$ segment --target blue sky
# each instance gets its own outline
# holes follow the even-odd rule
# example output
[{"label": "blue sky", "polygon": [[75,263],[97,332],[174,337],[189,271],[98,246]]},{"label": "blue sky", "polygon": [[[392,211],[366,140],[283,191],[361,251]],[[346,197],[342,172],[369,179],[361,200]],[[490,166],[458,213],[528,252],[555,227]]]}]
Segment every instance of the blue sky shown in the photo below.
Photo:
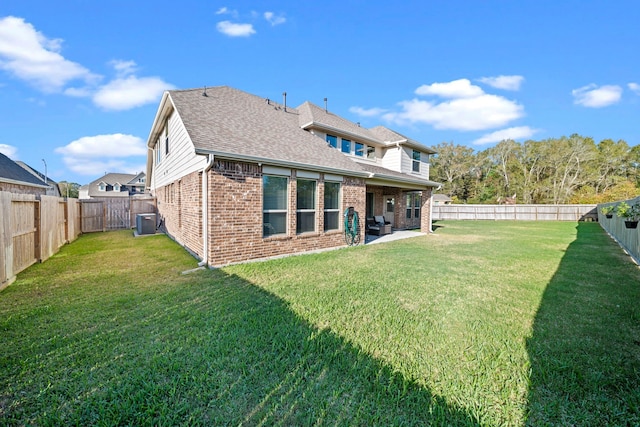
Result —
[{"label": "blue sky", "polygon": [[307,100],[323,107],[326,96],[329,110],[367,127],[383,124],[428,146],[447,141],[483,150],[506,138],[539,140],[577,133],[596,139],[623,139],[632,146],[640,144],[640,1],[543,0],[531,1],[332,1],[179,1],[3,0],[0,6],[0,151],[45,172],[43,158],[51,179],[87,183],[106,173],[144,171],[147,138],[163,89],[226,85],[279,101],[286,90],[288,105],[296,106]]}]

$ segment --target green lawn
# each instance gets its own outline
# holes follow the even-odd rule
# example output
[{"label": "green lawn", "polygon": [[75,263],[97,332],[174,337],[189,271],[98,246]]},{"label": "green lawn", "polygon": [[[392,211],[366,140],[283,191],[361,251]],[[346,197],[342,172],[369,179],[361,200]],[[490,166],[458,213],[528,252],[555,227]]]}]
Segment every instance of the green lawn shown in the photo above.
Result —
[{"label": "green lawn", "polygon": [[134,238],[129,231],[84,235],[45,263],[28,268],[0,297],[0,425],[607,425],[639,425],[640,416],[640,271],[595,223],[439,221],[435,234],[406,240],[183,274],[197,262],[166,236]]}]

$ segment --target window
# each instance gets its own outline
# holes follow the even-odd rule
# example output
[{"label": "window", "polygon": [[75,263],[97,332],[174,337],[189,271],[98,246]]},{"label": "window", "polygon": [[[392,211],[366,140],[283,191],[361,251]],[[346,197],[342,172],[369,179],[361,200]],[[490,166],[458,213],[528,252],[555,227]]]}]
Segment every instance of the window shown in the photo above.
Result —
[{"label": "window", "polygon": [[421,192],[415,192],[413,193],[407,193],[406,204],[406,218],[408,219],[412,218],[412,213],[414,218],[419,218],[420,216],[421,196]]},{"label": "window", "polygon": [[263,175],[263,237],[266,237],[279,234],[286,234],[287,228],[287,199],[288,178],[268,175]]},{"label": "window", "polygon": [[341,150],[343,153],[350,154],[351,152],[351,141],[346,139],[341,139]]},{"label": "window", "polygon": [[366,150],[367,154],[366,158],[367,157],[369,159],[374,159],[376,158],[375,149],[376,148],[372,147],[368,146]]},{"label": "window", "polygon": [[420,155],[421,153],[419,151],[413,150],[412,155],[413,164],[412,165],[412,171],[415,172],[420,172]]},{"label": "window", "polygon": [[334,148],[337,148],[337,137],[332,135],[327,134],[326,137],[327,144]]},{"label": "window", "polygon": [[169,139],[168,134],[165,139],[165,154],[169,154]]},{"label": "window", "polygon": [[106,190],[106,186],[104,182],[100,182],[99,185],[99,191],[104,191]]},{"label": "window", "polygon": [[315,218],[316,196],[316,181],[301,179],[297,179],[297,189],[296,193],[297,197],[296,209],[297,207],[296,218],[296,232],[299,233],[311,232],[315,231]]},{"label": "window", "polygon": [[120,184],[116,183],[115,185],[114,183],[114,191],[119,192],[121,191],[121,187]]},{"label": "window", "polygon": [[355,142],[355,155],[358,156],[363,157],[364,155],[364,145],[361,143]]},{"label": "window", "polygon": [[159,139],[157,143],[155,148],[156,154],[156,164],[160,164],[161,162],[162,149],[161,148],[161,140]]},{"label": "window", "polygon": [[340,203],[340,183],[336,182],[325,182],[324,189],[324,231],[335,230],[339,230],[340,211],[339,207]]}]

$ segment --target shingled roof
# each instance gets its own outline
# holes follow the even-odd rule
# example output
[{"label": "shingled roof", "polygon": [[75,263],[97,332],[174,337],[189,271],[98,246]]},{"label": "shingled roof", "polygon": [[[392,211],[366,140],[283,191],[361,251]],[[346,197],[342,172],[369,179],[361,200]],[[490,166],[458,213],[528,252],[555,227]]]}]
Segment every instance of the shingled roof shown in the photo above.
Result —
[{"label": "shingled roof", "polygon": [[48,188],[43,181],[20,166],[4,154],[0,153],[0,181],[9,182],[43,188]]},{"label": "shingled roof", "polygon": [[338,171],[345,174],[360,176],[367,175],[361,167],[338,151],[328,147],[325,141],[302,129],[299,124],[301,114],[296,108],[286,107],[273,101],[225,86],[207,88],[205,97],[202,89],[174,90],[168,92],[172,103],[180,116],[197,152],[204,154],[211,153],[217,156],[244,159],[279,165],[296,165],[311,169]]}]

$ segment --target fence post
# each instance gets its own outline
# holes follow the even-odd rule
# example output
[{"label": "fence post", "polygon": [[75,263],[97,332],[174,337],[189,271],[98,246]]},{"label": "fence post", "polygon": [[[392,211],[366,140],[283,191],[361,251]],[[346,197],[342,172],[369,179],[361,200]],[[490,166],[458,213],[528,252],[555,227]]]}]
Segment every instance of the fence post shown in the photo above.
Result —
[{"label": "fence post", "polygon": [[37,262],[41,262],[42,258],[41,254],[42,250],[41,245],[42,236],[41,211],[41,205],[40,200],[34,200],[34,224],[35,228],[34,237],[34,257]]}]

